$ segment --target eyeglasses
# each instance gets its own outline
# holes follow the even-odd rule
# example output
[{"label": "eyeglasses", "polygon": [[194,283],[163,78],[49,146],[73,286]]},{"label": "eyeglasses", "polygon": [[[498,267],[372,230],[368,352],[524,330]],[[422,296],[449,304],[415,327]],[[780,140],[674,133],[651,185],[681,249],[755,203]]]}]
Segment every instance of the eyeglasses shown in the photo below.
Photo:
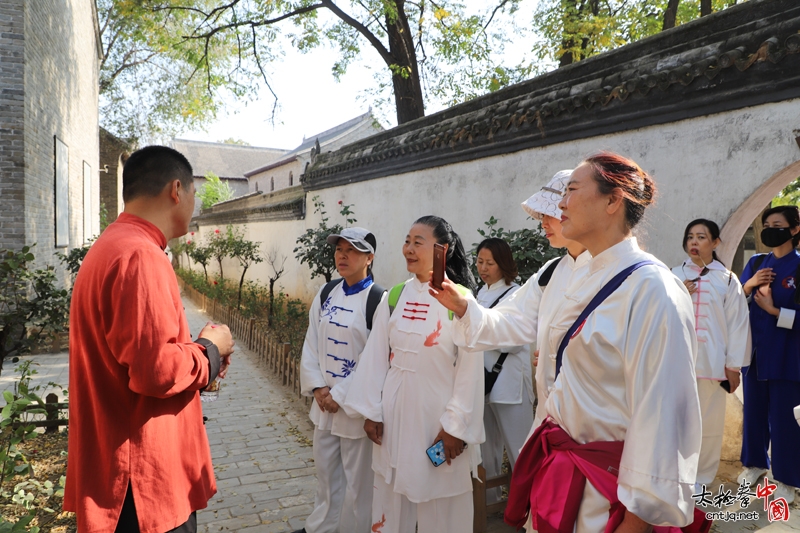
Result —
[{"label": "eyeglasses", "polygon": [[689,276],[686,274],[685,269],[685,264],[683,264],[682,267],[683,272],[685,277],[686,277],[687,281],[693,282],[693,283],[698,281],[701,277],[705,276],[709,271],[708,267],[704,266],[702,270],[700,271],[699,276],[693,279],[689,279]]}]

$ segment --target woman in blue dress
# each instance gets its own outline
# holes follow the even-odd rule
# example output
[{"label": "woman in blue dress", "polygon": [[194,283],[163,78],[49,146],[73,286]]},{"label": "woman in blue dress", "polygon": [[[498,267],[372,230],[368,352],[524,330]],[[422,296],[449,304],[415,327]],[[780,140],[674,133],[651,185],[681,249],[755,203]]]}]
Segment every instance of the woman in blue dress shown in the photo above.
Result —
[{"label": "woman in blue dress", "polygon": [[770,466],[768,451],[771,444],[771,469],[777,488],[773,498],[785,498],[788,504],[794,500],[796,487],[800,486],[800,462],[797,457],[800,431],[793,414],[793,408],[800,403],[800,317],[796,316],[800,306],[795,298],[800,264],[800,253],[795,249],[800,241],[800,212],[797,206],[780,206],[766,210],[762,216],[764,228],[760,236],[763,244],[773,249],[770,253],[753,256],[744,269],[741,279],[749,304],[753,346],[752,362],[744,371],[744,432],[741,460],[745,468],[738,478],[740,483],[747,482],[754,485]]}]

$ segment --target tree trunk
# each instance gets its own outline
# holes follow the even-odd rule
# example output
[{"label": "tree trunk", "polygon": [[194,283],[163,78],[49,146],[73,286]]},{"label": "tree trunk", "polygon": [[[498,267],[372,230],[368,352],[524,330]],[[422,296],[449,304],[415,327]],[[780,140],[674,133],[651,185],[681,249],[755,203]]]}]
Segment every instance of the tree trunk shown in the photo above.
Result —
[{"label": "tree trunk", "polygon": [[243,283],[245,276],[246,272],[248,268],[246,265],[243,269],[239,284],[238,293],[237,309],[240,309],[241,305],[241,299]]},{"label": "tree trunk", "polygon": [[669,0],[667,7],[664,14],[664,18],[663,22],[662,31],[675,27],[677,19],[677,12],[680,0]]},{"label": "tree trunk", "polygon": [[579,9],[577,5],[577,0],[562,0],[561,5],[562,6],[563,28],[562,49],[567,51],[559,58],[559,67],[563,67],[579,60],[581,58],[574,58],[572,50],[576,45],[574,32],[578,16]]},{"label": "tree trunk", "polygon": [[397,20],[390,20],[387,16],[386,27],[388,31],[389,51],[394,61],[394,65],[388,65],[392,72],[392,80],[394,92],[398,125],[424,116],[424,102],[422,93],[420,76],[413,39],[413,35],[404,10],[404,0],[396,0]]},{"label": "tree trunk", "polygon": [[223,269],[222,264],[222,260],[221,258],[217,258],[218,263],[219,267],[220,279],[221,282],[224,281]]},{"label": "tree trunk", "polygon": [[701,11],[700,15],[701,17],[709,15],[712,13],[712,0],[701,0],[701,4],[700,7]]},{"label": "tree trunk", "polygon": [[268,327],[272,327],[272,322],[274,310],[274,286],[276,279],[270,278],[269,283],[269,300],[268,323]]},{"label": "tree trunk", "polygon": [[208,283],[207,265],[206,264],[202,264],[204,272],[205,278],[206,283]]}]

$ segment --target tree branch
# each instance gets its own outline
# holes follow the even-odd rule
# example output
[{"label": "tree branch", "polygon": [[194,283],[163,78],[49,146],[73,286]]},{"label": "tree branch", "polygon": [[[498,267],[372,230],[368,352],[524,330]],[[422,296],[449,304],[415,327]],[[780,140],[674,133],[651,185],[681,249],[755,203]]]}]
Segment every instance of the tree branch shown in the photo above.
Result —
[{"label": "tree branch", "polygon": [[199,34],[195,32],[191,35],[183,37],[184,39],[203,40],[208,40],[215,35],[220,32],[227,30],[246,26],[250,26],[253,30],[258,27],[271,25],[295,16],[316,10],[322,7],[326,7],[324,2],[298,9],[275,18],[271,19],[257,21],[249,20],[239,21],[215,27],[205,33]]},{"label": "tree branch", "polygon": [[256,62],[265,84],[272,95],[273,95],[274,101],[271,113],[271,120],[274,121],[275,114],[277,109],[278,98],[276,94],[269,83],[265,72],[262,66],[260,58],[258,54],[257,45],[257,37],[255,27],[252,27],[252,44],[255,58]]},{"label": "tree branch", "polygon": [[361,0],[358,0],[358,2],[370,15],[373,19],[381,28],[384,32],[388,34],[388,30],[387,29],[383,24],[381,20],[375,15],[373,13]]},{"label": "tree branch", "polygon": [[387,65],[391,65],[395,63],[395,59],[389,51],[379,39],[365,26],[343,11],[330,0],[322,0],[321,4],[330,10],[343,21],[361,33],[378,52]]}]

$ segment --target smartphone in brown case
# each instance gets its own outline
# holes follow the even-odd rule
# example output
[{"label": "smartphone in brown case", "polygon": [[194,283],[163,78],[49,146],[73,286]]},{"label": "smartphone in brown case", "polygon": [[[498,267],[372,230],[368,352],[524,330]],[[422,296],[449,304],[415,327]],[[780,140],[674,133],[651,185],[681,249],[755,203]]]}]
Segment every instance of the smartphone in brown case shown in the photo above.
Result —
[{"label": "smartphone in brown case", "polygon": [[438,243],[434,243],[434,250],[433,273],[432,279],[433,285],[436,289],[441,290],[445,275],[446,259],[446,248],[442,245]]}]

